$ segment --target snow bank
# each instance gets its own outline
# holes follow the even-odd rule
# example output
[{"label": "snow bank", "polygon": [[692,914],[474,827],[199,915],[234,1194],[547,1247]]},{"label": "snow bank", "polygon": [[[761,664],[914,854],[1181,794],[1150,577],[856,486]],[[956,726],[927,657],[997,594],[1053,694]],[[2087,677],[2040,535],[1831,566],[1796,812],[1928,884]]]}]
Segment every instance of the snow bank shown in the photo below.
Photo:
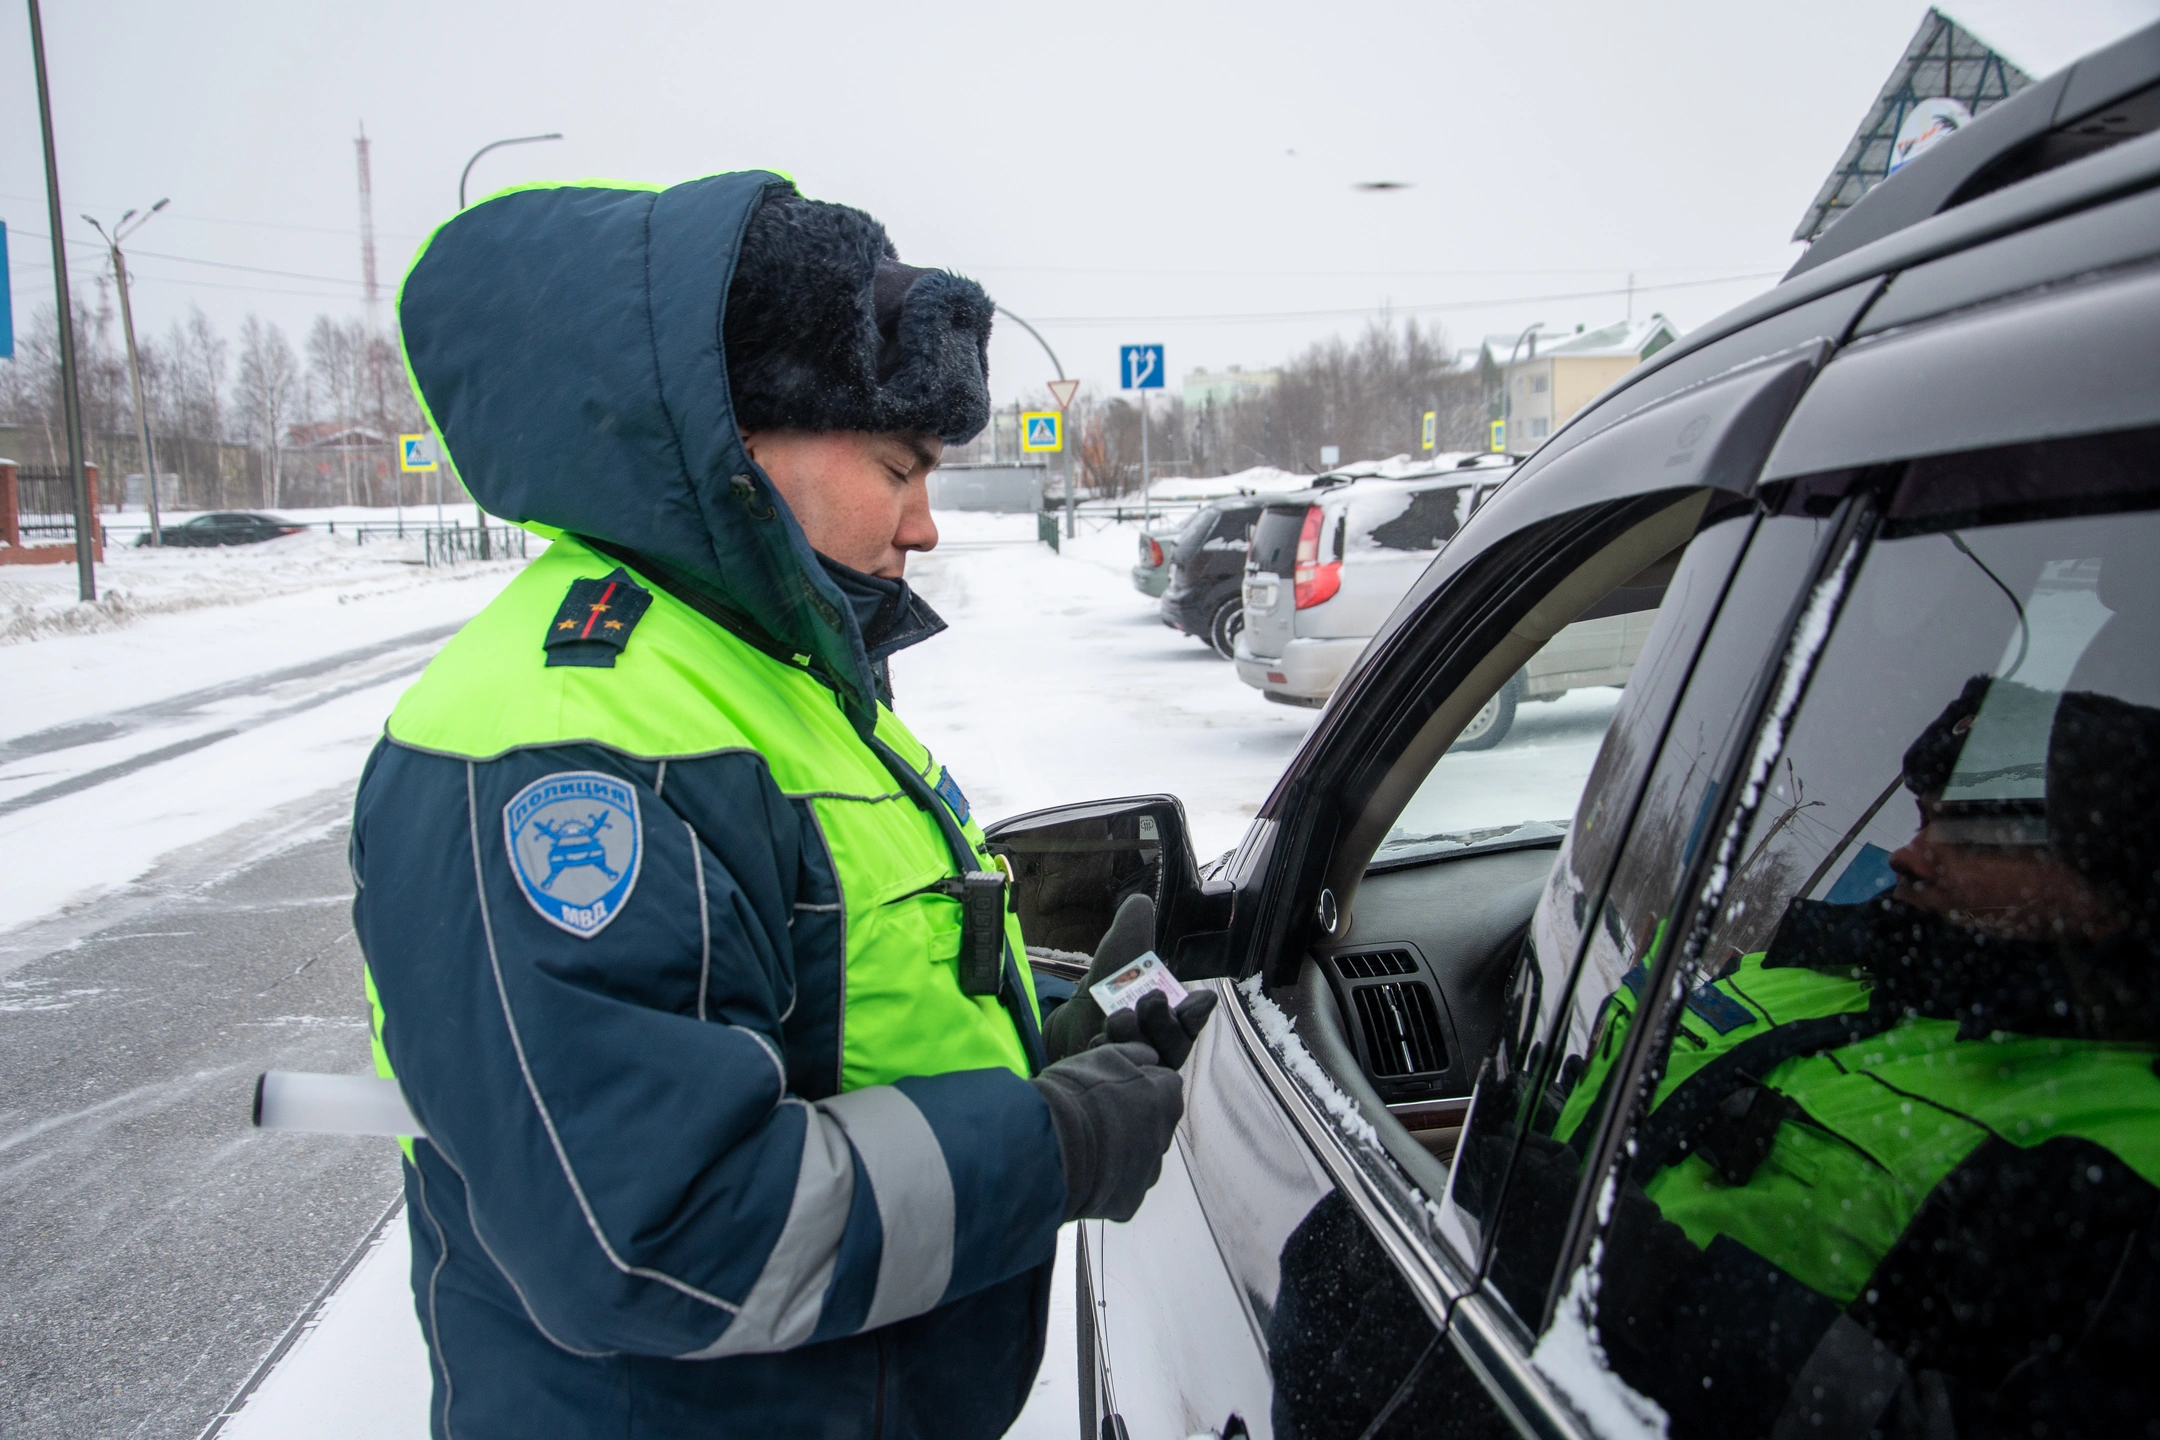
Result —
[{"label": "snow bank", "polygon": [[[81,604],[73,564],[0,566],[0,644],[112,631],[145,618],[335,588],[349,601],[421,585],[459,582],[515,562],[470,563],[427,570],[416,522],[407,540],[370,536],[363,545],[342,520],[339,535],[319,529],[255,545],[211,548],[138,548],[109,528],[104,562],[97,567],[98,601]],[[546,542],[528,536],[529,554],[538,555]],[[367,523],[393,523],[386,516]]]}]

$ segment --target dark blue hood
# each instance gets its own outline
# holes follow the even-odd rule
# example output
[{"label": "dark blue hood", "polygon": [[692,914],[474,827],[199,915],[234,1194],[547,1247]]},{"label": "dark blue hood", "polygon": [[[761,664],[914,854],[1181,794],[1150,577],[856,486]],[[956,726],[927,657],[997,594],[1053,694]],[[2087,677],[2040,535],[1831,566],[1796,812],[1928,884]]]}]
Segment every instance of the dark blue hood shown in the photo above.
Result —
[{"label": "dark blue hood", "polygon": [[488,512],[597,540],[656,562],[748,619],[827,678],[860,728],[874,721],[876,685],[857,621],[770,482],[741,445],[722,349],[723,310],[745,226],[761,199],[794,188],[778,175],[750,170],[662,189],[583,183],[513,190],[466,209],[435,232],[414,263],[399,294],[398,315],[414,389],[464,483]]}]

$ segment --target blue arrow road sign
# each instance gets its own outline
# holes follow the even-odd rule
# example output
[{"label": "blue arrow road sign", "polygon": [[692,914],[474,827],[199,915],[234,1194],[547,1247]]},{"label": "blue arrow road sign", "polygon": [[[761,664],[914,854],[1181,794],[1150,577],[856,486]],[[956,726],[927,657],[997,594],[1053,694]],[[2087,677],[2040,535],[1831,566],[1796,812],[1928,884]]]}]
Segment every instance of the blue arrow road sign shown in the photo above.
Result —
[{"label": "blue arrow road sign", "polygon": [[1121,387],[1128,389],[1164,388],[1164,346],[1160,344],[1138,344],[1120,346],[1121,374]]}]

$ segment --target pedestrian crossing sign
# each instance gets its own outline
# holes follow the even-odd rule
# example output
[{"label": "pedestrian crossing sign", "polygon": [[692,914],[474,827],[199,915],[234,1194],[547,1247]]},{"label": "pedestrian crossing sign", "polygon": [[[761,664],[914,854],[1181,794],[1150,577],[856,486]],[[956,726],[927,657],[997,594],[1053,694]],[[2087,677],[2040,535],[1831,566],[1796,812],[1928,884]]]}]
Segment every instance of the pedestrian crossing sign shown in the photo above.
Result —
[{"label": "pedestrian crossing sign", "polygon": [[437,450],[431,434],[400,434],[399,439],[400,470],[407,472],[429,472],[437,469]]},{"label": "pedestrian crossing sign", "polygon": [[1021,416],[1023,453],[1046,453],[1063,451],[1062,414],[1057,411],[1024,412]]},{"label": "pedestrian crossing sign", "polygon": [[1422,414],[1421,433],[1422,450],[1431,451],[1436,448],[1436,432],[1437,412],[1427,411]]}]

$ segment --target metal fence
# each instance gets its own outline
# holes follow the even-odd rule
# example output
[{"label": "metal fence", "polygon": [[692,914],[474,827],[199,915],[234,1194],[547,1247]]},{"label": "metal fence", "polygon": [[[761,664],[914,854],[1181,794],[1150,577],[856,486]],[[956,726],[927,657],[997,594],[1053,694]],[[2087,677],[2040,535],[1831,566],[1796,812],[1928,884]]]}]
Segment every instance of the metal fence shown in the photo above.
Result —
[{"label": "metal fence", "polygon": [[[425,559],[428,567],[457,563],[464,560],[523,559],[527,557],[528,532],[515,526],[453,527],[426,527],[421,531],[425,544]],[[384,531],[395,527],[373,527]]]},{"label": "metal fence", "polygon": [[24,544],[73,541],[76,533],[74,488],[71,474],[66,468],[24,466],[17,470],[18,529]]}]

